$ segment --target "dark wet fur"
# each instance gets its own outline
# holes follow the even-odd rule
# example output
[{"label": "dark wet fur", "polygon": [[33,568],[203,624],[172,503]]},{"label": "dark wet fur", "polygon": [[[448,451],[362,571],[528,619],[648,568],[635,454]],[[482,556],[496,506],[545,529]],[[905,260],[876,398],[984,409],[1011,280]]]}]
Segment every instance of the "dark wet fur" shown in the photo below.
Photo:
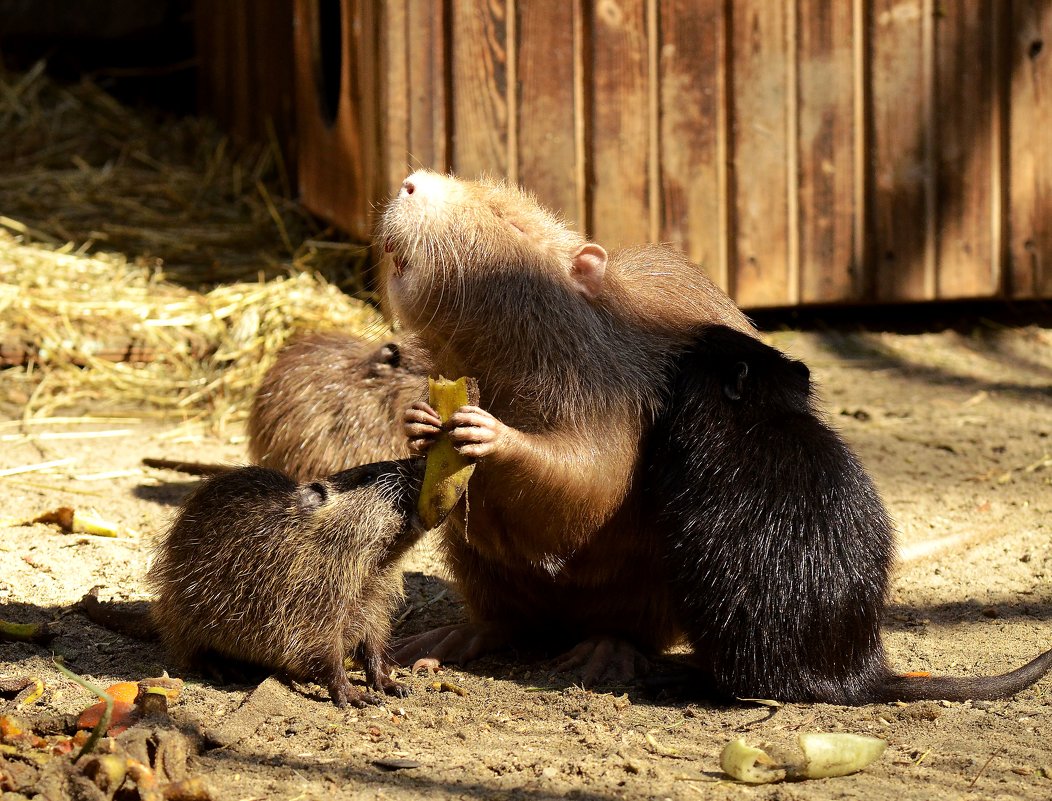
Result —
[{"label": "dark wet fur", "polygon": [[715,692],[725,696],[856,704],[892,700],[1001,698],[1027,687],[1052,668],[1052,650],[1018,670],[1001,676],[970,678],[896,676],[889,670],[880,633],[894,551],[892,525],[870,478],[842,439],[815,415],[807,366],[748,336],[721,326],[702,329],[694,346],[680,356],[668,404],[651,436],[647,499],[654,504],[680,622]]},{"label": "dark wet fur", "polygon": [[350,686],[343,667],[344,657],[360,649],[365,661],[368,688],[402,694],[404,688],[386,677],[391,614],[401,592],[400,558],[421,535],[414,513],[424,460],[410,459],[362,466],[300,485],[278,471],[257,467],[242,468],[208,479],[186,500],[176,520],[158,544],[148,581],[157,596],[151,611],[161,638],[173,658],[184,667],[210,671],[209,656],[215,653],[327,686],[335,704],[360,703],[374,699]]}]

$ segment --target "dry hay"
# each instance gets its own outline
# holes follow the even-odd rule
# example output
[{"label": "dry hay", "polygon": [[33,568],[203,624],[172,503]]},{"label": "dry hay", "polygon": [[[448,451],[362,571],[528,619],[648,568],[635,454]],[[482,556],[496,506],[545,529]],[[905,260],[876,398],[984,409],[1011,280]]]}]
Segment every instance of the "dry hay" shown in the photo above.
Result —
[{"label": "dry hay", "polygon": [[[124,107],[91,82],[63,88],[46,79],[42,67],[20,76],[0,74],[0,347],[0,403],[23,418],[96,408],[199,418],[216,427],[245,416],[252,391],[280,345],[297,331],[332,328],[378,335],[384,324],[374,308],[339,291],[333,281],[361,292],[366,249],[349,243],[322,240],[316,223],[283,195],[284,169],[274,144],[235,155],[209,122],[198,119],[157,120]],[[207,292],[194,291],[183,284],[211,287]]]}]

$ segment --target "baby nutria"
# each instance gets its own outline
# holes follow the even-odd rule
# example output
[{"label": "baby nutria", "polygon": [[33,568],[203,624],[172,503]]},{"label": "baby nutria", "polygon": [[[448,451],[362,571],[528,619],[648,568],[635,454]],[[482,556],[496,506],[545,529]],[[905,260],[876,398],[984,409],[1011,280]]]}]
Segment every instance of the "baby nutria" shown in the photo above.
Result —
[{"label": "baby nutria", "polygon": [[297,483],[278,471],[259,467],[240,468],[205,480],[186,500],[175,522],[158,545],[148,581],[156,595],[151,614],[167,651],[186,668],[201,667],[210,654],[255,664],[327,686],[333,702],[339,707],[379,702],[369,692],[351,687],[343,666],[343,658],[361,646],[368,689],[404,695],[405,686],[389,678],[386,653],[392,609],[402,590],[398,560],[423,532],[414,514],[425,462],[420,458],[359,466],[310,483]]},{"label": "baby nutria", "polygon": [[695,345],[678,357],[666,414],[660,416],[649,439],[646,497],[663,544],[677,613],[707,679],[719,695],[855,705],[883,701],[991,699],[1008,696],[1035,682],[1052,667],[1052,650],[1005,676],[970,678],[899,676],[889,669],[880,633],[893,557],[893,529],[876,489],[849,447],[815,414],[807,367],[757,340],[720,325],[702,329]]},{"label": "baby nutria", "polygon": [[[722,323],[752,335],[754,328],[732,301],[678,251],[658,244],[631,248],[612,254],[566,227],[525,192],[497,182],[468,182],[422,170],[409,176],[380,219],[377,236],[394,258],[385,284],[394,314],[430,356],[435,372],[476,377],[488,410],[464,406],[447,425],[462,454],[480,458],[472,483],[469,525],[449,523],[443,531],[444,558],[468,607],[470,623],[436,630],[407,641],[395,654],[403,663],[419,656],[465,661],[515,638],[537,633],[545,642],[586,640],[570,661],[585,664],[585,682],[591,681],[615,642],[658,653],[677,637],[655,540],[643,515],[639,485],[641,443],[664,396],[672,360],[699,324]],[[424,452],[439,429],[437,416],[421,402],[405,413],[411,450]]]},{"label": "baby nutria", "polygon": [[402,416],[408,405],[426,396],[428,364],[395,341],[374,344],[345,334],[323,333],[299,337],[282,349],[263,379],[254,400],[248,424],[250,458],[257,464],[282,471],[297,481],[313,480],[359,464],[406,457],[409,453],[402,430]]}]

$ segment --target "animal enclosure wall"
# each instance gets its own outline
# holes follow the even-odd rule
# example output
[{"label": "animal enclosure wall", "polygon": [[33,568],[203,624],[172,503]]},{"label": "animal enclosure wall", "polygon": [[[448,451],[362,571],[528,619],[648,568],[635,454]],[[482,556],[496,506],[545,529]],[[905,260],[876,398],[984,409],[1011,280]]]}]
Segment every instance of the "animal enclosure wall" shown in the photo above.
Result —
[{"label": "animal enclosure wall", "polygon": [[1001,297],[1052,297],[1052,0],[421,0],[295,0],[297,117],[301,193],[306,204],[366,238],[376,206],[418,165],[469,176],[487,172],[521,183],[609,248],[650,240],[678,243],[744,306]]}]

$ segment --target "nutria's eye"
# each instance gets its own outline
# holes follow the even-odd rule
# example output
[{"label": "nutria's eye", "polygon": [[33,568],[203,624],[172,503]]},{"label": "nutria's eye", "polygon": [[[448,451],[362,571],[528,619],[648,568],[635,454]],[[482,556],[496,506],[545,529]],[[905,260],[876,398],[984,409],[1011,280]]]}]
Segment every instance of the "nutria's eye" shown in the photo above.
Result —
[{"label": "nutria's eye", "polygon": [[520,224],[513,220],[508,220],[509,224],[516,229],[521,233],[525,235],[526,231]]}]

